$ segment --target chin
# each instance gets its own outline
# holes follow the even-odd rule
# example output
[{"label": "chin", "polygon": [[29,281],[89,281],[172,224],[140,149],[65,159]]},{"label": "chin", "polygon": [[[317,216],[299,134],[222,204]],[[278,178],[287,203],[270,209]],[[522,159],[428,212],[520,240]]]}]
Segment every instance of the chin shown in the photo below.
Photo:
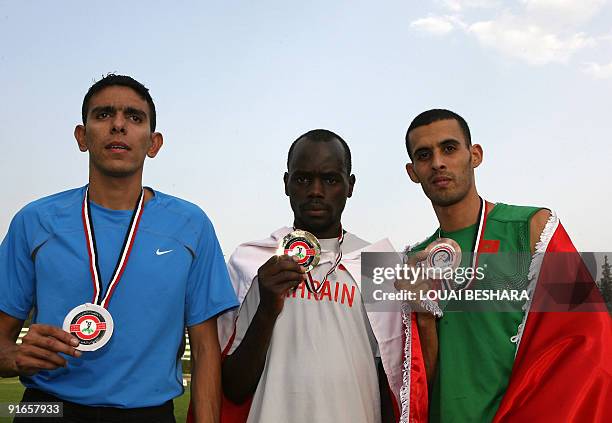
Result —
[{"label": "chin", "polygon": [[311,218],[307,218],[302,220],[304,225],[304,229],[312,233],[323,232],[329,229],[333,224],[327,221],[323,221]]},{"label": "chin", "polygon": [[441,207],[448,207],[458,203],[465,198],[465,194],[455,194],[450,192],[445,194],[437,193],[426,193],[427,197],[429,198],[433,205]]},{"label": "chin", "polygon": [[127,178],[132,176],[137,173],[137,168],[136,170],[132,169],[119,169],[113,168],[115,169],[102,169],[102,173],[107,176],[117,178]]}]

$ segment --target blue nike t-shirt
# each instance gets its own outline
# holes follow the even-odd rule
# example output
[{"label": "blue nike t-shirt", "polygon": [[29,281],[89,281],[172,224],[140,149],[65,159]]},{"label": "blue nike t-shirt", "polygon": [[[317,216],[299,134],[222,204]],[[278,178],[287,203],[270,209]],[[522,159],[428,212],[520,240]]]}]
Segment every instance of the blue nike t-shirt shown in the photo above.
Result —
[{"label": "blue nike t-shirt", "polygon": [[[145,205],[127,265],[107,307],[114,320],[114,332],[109,342],[97,351],[83,353],[80,358],[67,357],[67,368],[39,372],[34,376],[20,378],[25,386],[40,389],[66,400],[85,405],[129,408],[159,405],[183,393],[180,348],[185,327],[199,324],[238,304],[227,273],[226,266],[212,223],[200,208],[189,202],[158,192]],[[33,322],[61,327],[67,313],[78,305],[92,302],[93,286],[81,211],[85,191],[84,187],[53,195],[30,203],[15,216],[0,249],[0,310],[18,319],[26,319],[30,310],[34,308]],[[109,210],[91,202],[91,211],[97,246],[99,266],[105,291],[116,265],[132,214],[131,210]]]}]

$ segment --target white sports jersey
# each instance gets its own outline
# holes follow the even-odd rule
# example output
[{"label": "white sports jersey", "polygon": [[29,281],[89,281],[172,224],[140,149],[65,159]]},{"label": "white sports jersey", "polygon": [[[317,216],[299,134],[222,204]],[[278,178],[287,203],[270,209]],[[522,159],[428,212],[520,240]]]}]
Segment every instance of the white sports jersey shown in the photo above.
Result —
[{"label": "white sports jersey", "polygon": [[[319,295],[310,293],[303,283],[286,297],[283,309],[276,322],[267,355],[266,362],[250,409],[248,422],[300,422],[335,423],[347,422],[380,423],[380,398],[375,360],[377,345],[364,308],[359,288],[349,273],[341,265],[324,283]],[[259,290],[256,278],[246,295],[236,321],[236,334],[229,353],[233,352],[242,340],[259,304]],[[322,251],[321,264],[310,273],[317,284],[327,274],[338,252],[338,239],[320,240]],[[353,251],[368,244],[354,236],[344,238],[343,251]]]}]

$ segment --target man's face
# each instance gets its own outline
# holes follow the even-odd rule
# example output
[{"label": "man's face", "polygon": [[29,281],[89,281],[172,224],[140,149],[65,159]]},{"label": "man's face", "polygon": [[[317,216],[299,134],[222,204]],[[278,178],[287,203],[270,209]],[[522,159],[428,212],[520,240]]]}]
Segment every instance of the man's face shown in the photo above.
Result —
[{"label": "man's face", "polygon": [[81,151],[89,151],[90,159],[90,167],[93,172],[115,177],[126,177],[142,171],[146,155],[153,158],[161,147],[163,141],[160,133],[151,133],[149,118],[150,111],[146,100],[142,99],[132,88],[121,86],[110,86],[103,89],[91,97],[88,108],[86,125],[78,125],[74,132]]},{"label": "man's face", "polygon": [[469,147],[460,126],[456,120],[449,119],[434,122],[428,125],[418,127],[412,130],[409,135],[409,143],[413,158],[413,162],[406,165],[407,172],[414,182],[420,183],[426,195],[434,205],[445,207],[458,203],[475,187],[473,169],[482,162],[482,148],[478,145],[473,145]]},{"label": "man's face", "polygon": [[336,140],[325,142],[313,142],[307,139],[302,139],[295,145],[288,172],[284,175],[285,192],[290,198],[290,203],[294,214],[295,224],[298,228],[306,230],[321,238],[329,238],[336,237],[340,233],[335,233],[339,228],[341,217],[347,198],[351,197],[355,179],[354,175],[347,175],[344,151],[341,143]]}]

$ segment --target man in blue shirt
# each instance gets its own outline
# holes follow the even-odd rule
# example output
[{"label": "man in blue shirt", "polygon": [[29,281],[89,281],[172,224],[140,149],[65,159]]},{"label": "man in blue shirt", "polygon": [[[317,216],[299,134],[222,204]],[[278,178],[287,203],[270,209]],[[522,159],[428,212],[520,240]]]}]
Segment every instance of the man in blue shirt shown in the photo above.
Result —
[{"label": "man in blue shirt", "polygon": [[[220,403],[220,354],[215,316],[238,305],[229,280],[222,253],[211,222],[202,210],[193,204],[141,185],[145,157],[155,157],[164,143],[161,133],[155,131],[156,117],[154,103],[146,87],[130,77],[110,74],[94,84],[83,99],[82,124],[76,127],[75,135],[80,151],[89,153],[89,185],[34,201],[17,213],[0,248],[0,375],[4,377],[19,376],[26,387],[23,401],[63,401],[65,418],[70,421],[91,421],[96,418],[112,421],[174,421],[172,399],[182,394],[181,349],[184,327],[188,326],[192,360],[192,400],[197,421],[217,422]],[[33,322],[21,345],[16,344],[17,335],[32,309]]]}]

